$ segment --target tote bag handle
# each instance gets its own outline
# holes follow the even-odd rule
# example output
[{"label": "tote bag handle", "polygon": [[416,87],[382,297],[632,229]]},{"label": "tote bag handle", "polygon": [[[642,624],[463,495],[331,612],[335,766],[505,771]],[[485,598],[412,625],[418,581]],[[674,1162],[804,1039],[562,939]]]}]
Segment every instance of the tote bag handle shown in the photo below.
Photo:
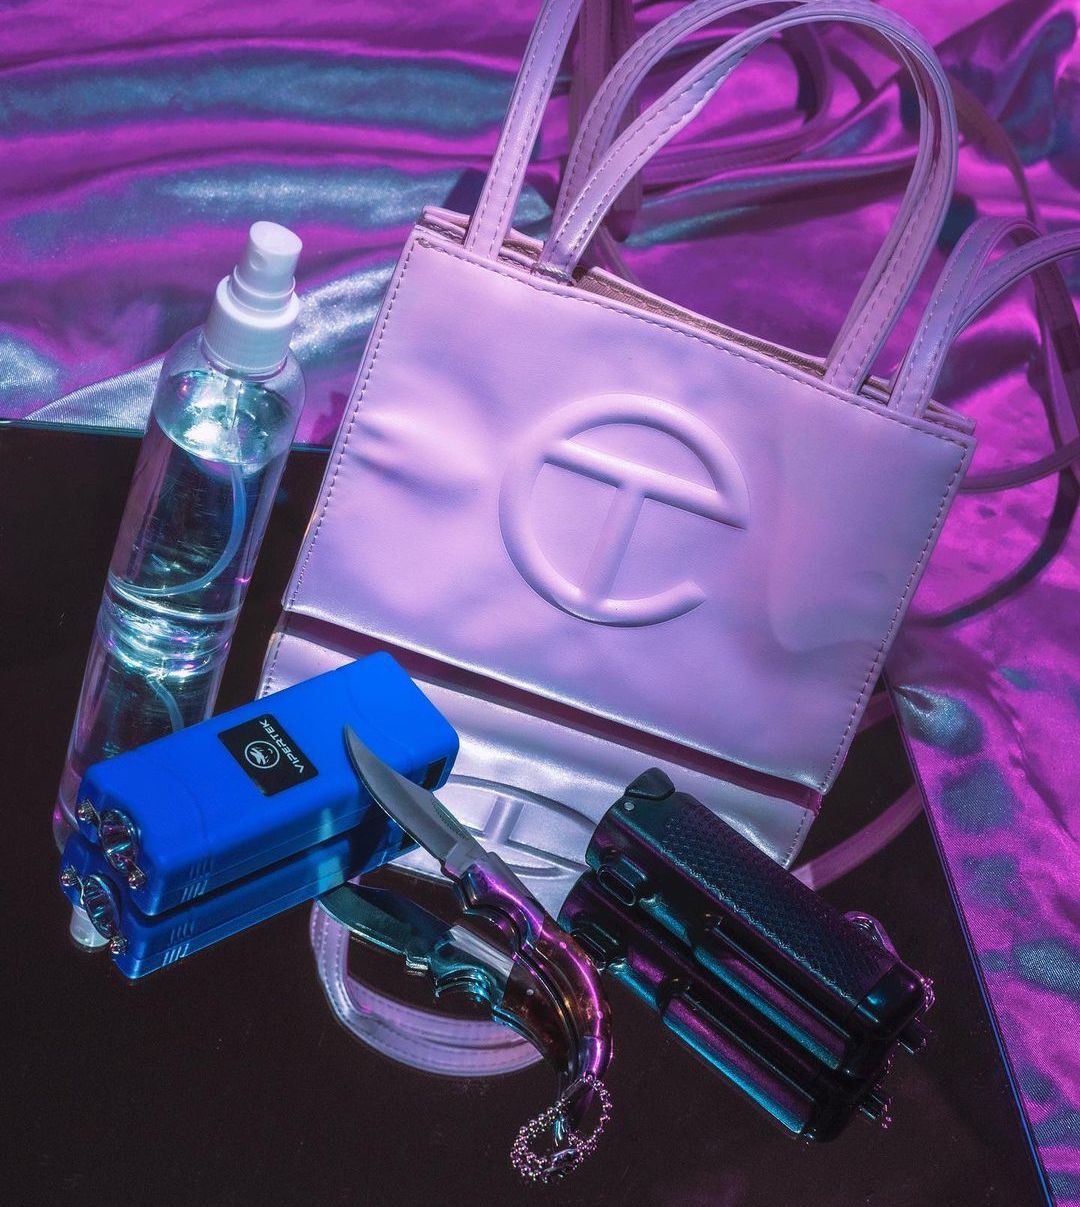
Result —
[{"label": "tote bag handle", "polygon": [[[993,492],[1025,484],[1061,470],[1080,457],[1080,327],[1068,288],[1056,265],[1057,259],[1080,252],[1080,228],[1041,236],[1027,221],[986,218],[974,223],[957,244],[940,287],[929,306],[909,353],[897,374],[894,393],[904,400],[906,413],[921,414],[933,391],[950,345],[983,310],[1026,275],[1034,273],[1044,331],[1049,374],[1062,388],[1054,398],[1050,419],[1055,451],[1025,466],[992,474],[969,475],[962,488],[969,493]],[[1006,237],[1022,244],[987,266],[987,259]]]},{"label": "tote bag handle", "polygon": [[[1001,219],[976,223],[951,258],[895,379],[889,405],[907,415],[922,416],[928,404],[945,355],[959,331],[960,315],[955,305],[1004,238],[1029,240],[1038,236],[1038,215],[1021,163],[1003,129],[963,87],[952,85],[961,130],[1000,159],[1018,184],[1029,221]],[[567,207],[618,134],[619,114],[653,65],[687,34],[708,24],[714,19],[754,5],[754,0],[698,0],[656,25],[623,56],[600,86],[572,150],[552,224],[554,230],[565,220]],[[1061,365],[1080,365],[1080,330],[1066,283],[1055,262],[1034,270],[1040,320],[1054,385],[1061,384]],[[810,146],[816,123],[813,119],[789,136],[794,152]],[[1061,413],[1060,399],[1054,398],[1055,408]],[[820,171],[820,163],[806,165]]]},{"label": "tote bag handle", "polygon": [[[552,231],[558,230],[589,177],[620,132],[627,110],[650,71],[689,35],[740,11],[764,7],[761,0],[694,0],[655,25],[631,45],[596,88],[592,103],[582,120],[564,171],[561,190],[551,223]],[[813,114],[800,129],[746,146],[736,143],[730,148],[689,151],[663,164],[666,179],[682,181],[703,168],[709,173],[732,162],[746,165],[788,157],[812,142],[828,115],[829,82],[831,77],[820,43],[812,36],[798,44],[810,73],[817,100]]]},{"label": "tote bag handle", "polygon": [[551,95],[558,70],[568,45],[582,0],[545,0],[527,44],[489,171],[464,238],[464,247],[485,258],[494,258],[504,242],[524,180],[528,159],[536,140],[545,107]]},{"label": "tote bag handle", "polygon": [[[465,247],[486,259],[496,256],[506,238],[546,106],[552,94],[556,75],[570,40],[582,0],[545,0],[526,46],[492,162],[465,236]],[[633,12],[630,0],[585,0],[580,25],[578,63],[572,80],[570,109],[571,131],[575,132],[599,85],[600,76],[633,41]],[[715,150],[700,155],[693,152],[680,153],[660,165],[663,179],[684,180],[703,170],[698,159],[704,159],[705,171],[715,162]],[[754,162],[766,162],[792,153],[795,148],[785,140],[766,139],[751,152]],[[826,79],[823,56],[812,38],[800,46],[816,86]],[[633,99],[626,97],[615,119],[616,130],[622,127]],[[633,184],[625,199],[627,212],[636,208],[638,186]],[[813,119],[823,120],[827,109],[827,91],[819,103]]]},{"label": "tote bag handle", "polygon": [[[834,73],[830,68],[825,48],[813,27],[797,27],[780,37],[778,45],[785,50],[797,72],[799,94],[806,97],[804,122],[796,128],[758,134],[738,134],[711,146],[668,146],[666,155],[653,161],[648,174],[649,184],[662,187],[697,182],[719,173],[785,161],[813,147],[829,133]],[[710,40],[710,47],[719,44],[718,37]]]},{"label": "tote bag handle", "polygon": [[[573,144],[592,101],[613,67],[634,43],[636,32],[633,0],[583,0],[578,23],[578,38],[571,80],[568,107],[568,140]],[[640,204],[644,186],[638,176],[634,179],[615,204],[609,217],[608,226],[628,227]],[[636,116],[636,111],[631,97],[620,123],[618,133]]]},{"label": "tote bag handle", "polygon": [[[545,109],[580,9],[578,62],[571,82],[570,115],[571,134],[575,133],[603,77],[634,39],[632,0],[583,0],[563,0],[545,0],[526,46],[492,162],[466,234],[465,246],[485,259],[496,256],[507,235]],[[664,179],[683,180],[702,170],[694,153],[681,153],[661,165]],[[822,55],[811,38],[801,48],[816,83],[825,78]],[[785,142],[772,149],[771,140],[765,140],[761,156],[755,153],[755,162],[789,153]],[[628,97],[621,107],[615,125],[621,129],[633,100]],[[625,207],[630,212],[637,206],[637,186],[632,183]],[[823,117],[828,104],[819,102],[817,117]],[[716,152],[704,155],[707,171]]]},{"label": "tote bag handle", "polygon": [[[910,172],[917,155],[916,147],[841,159],[818,153],[823,143],[844,138],[862,118],[858,109],[835,121],[827,121],[834,73],[818,36],[789,41],[789,53],[798,62],[805,91],[815,100],[801,128],[750,138],[738,137],[711,147],[669,145],[667,154],[650,162],[648,176],[650,186],[705,182],[712,176],[722,183],[726,207],[760,206],[785,193],[806,188],[826,176],[834,185],[846,180],[862,180],[899,171]],[[950,80],[961,138],[1003,162],[1017,184],[1028,217],[1034,225],[1040,226],[1033,197],[1014,147],[998,121],[960,83]],[[680,217],[697,216],[714,210],[715,198],[706,193],[695,199],[694,194],[680,195],[678,202]],[[620,258],[620,265],[606,265],[637,284],[635,276]],[[594,154],[590,172],[620,131],[616,131]],[[609,245],[607,228],[602,228],[589,250],[593,253],[602,239]],[[783,34],[781,42],[792,34],[813,34],[812,25]],[[709,37],[708,45],[711,50],[725,35]],[[874,34],[856,29],[855,33],[870,41]],[[872,275],[868,273],[865,287],[869,289]],[[893,77],[883,87],[897,83]]]},{"label": "tote bag handle", "polygon": [[[986,266],[999,245],[1008,239],[1023,245],[1039,240],[1039,229],[1028,219],[985,218],[974,222],[957,244],[893,382],[890,405],[904,414],[921,417],[929,403],[949,347],[977,312],[969,309],[996,278]],[[1080,368],[1080,335],[1070,293],[1053,258],[1032,264],[1040,315],[1048,329],[1053,351],[1059,363]],[[1019,267],[1004,269],[1014,273],[1002,290],[1025,273]],[[1020,265],[1006,256],[1003,264]],[[989,296],[978,309],[990,303]]]},{"label": "tote bag handle", "polygon": [[[627,51],[599,87],[572,148],[550,229],[558,231],[584,184],[621,131],[627,107],[649,71],[686,36],[722,18],[761,5],[760,0],[696,0],[658,23]],[[824,51],[816,39],[808,39],[803,53],[817,99],[817,109],[799,130],[748,145],[737,141],[729,148],[690,151],[658,161],[657,178],[678,181],[726,168],[748,168],[797,155],[812,148],[826,128],[832,79]],[[875,298],[888,289],[888,282],[897,271],[898,245],[928,187],[927,176],[932,160],[926,153],[924,136],[915,154],[915,165],[904,200],[887,239],[865,277],[838,338],[838,347],[851,336],[857,317],[876,305]],[[927,109],[920,96],[920,133],[929,135]],[[606,234],[603,230],[596,242],[606,250],[605,259],[613,260]],[[803,164],[810,177],[821,171],[820,163]],[[789,35],[801,32],[798,26],[785,32]],[[808,34],[813,27],[801,27]]]},{"label": "tote bag handle", "polygon": [[854,23],[875,31],[891,43],[913,75],[924,116],[914,174],[899,214],[826,362],[825,380],[840,388],[855,392],[864,380],[881,347],[899,317],[930,254],[952,192],[957,156],[956,117],[948,84],[933,49],[904,21],[880,7],[855,0],[804,4],[761,23],[732,39],[706,58],[658,100],[618,138],[593,172],[541,253],[537,270],[568,279],[613,199],[633,174],[700,110],[743,57],[775,33],[794,26],[828,20]]},{"label": "tote bag handle", "polygon": [[[488,258],[495,256],[506,237],[524,181],[527,165],[558,70],[574,30],[574,18],[578,16],[578,43],[569,96],[569,130],[572,142],[585,112],[608,71],[633,42],[635,32],[632,0],[546,0],[534,25],[521,62],[492,163],[465,236],[465,246]],[[631,215],[639,203],[641,187],[636,177],[619,202]],[[608,258],[618,262],[617,241],[603,229],[597,243],[608,250]]]},{"label": "tote bag handle", "polygon": [[583,0],[578,21],[578,42],[569,96],[569,122],[571,137],[575,135],[590,104],[613,66],[634,42],[634,16],[632,0]]},{"label": "tote bag handle", "polygon": [[[557,229],[569,205],[603,152],[638,114],[637,91],[651,69],[686,36],[712,23],[713,12],[702,16],[702,5],[690,4],[646,33],[639,44],[633,41],[633,12],[628,0],[614,0],[608,28],[606,7],[595,0],[585,0],[579,25],[579,42],[571,88],[570,122],[571,146],[550,228]],[[649,164],[648,185],[664,187],[697,182],[724,171],[746,170],[788,160],[814,146],[827,133],[833,77],[821,39],[811,25],[788,30],[778,39],[793,65],[806,117],[800,126],[733,137],[711,146],[669,146]],[[629,230],[639,209],[647,186],[641,172],[623,189],[587,250],[587,263],[604,266],[626,280],[637,281],[623,258],[619,241]],[[762,0],[727,0],[730,12],[762,7]],[[703,43],[709,52],[732,33],[713,30]],[[596,78],[601,56],[595,48],[603,44],[612,55],[602,78]]]}]

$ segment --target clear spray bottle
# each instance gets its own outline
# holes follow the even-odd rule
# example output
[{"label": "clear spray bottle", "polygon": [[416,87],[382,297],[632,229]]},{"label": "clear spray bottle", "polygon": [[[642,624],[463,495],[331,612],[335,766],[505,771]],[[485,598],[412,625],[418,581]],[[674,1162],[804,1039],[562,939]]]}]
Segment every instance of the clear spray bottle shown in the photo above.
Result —
[{"label": "clear spray bottle", "polygon": [[[303,404],[305,382],[288,345],[299,311],[293,277],[302,242],[290,230],[268,221],[253,224],[241,264],[219,284],[205,326],[182,338],[166,356],[110,566],[85,674],[54,816],[58,839],[74,824],[80,780],[89,765],[209,717],[212,712],[234,629]],[[97,934],[76,915],[71,932],[84,943]]]}]

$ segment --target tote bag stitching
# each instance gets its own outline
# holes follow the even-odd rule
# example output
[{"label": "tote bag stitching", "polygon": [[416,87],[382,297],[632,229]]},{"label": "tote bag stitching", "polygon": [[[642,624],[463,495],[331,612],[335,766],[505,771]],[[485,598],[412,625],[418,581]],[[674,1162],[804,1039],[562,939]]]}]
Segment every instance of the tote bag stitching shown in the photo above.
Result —
[{"label": "tote bag stitching", "polygon": [[886,422],[898,424],[919,435],[953,444],[966,453],[969,443],[923,422],[911,422],[911,418],[879,407],[855,395],[850,395],[816,378],[801,375],[763,358],[759,358],[722,342],[658,319],[640,314],[628,307],[624,308],[607,299],[577,291],[567,292],[567,287],[558,282],[549,282],[521,270],[516,271],[490,261],[475,259],[456,247],[431,242],[421,236],[416,241],[419,246],[457,259],[469,266],[484,271],[491,271],[558,299],[598,307],[624,316],[637,322],[657,327],[684,338],[693,340],[724,354],[751,363],[792,381],[809,386],[841,403],[858,407]]},{"label": "tote bag stitching", "polygon": [[273,643],[273,654],[265,675],[265,680],[266,690],[263,694],[269,694],[274,690],[273,686],[275,679],[276,668],[283,643],[284,632],[282,631],[275,634],[272,639]]},{"label": "tote bag stitching", "polygon": [[914,582],[934,542],[946,505],[960,474],[970,445],[943,432],[933,431],[906,421],[906,417],[881,412],[855,397],[848,397],[822,383],[810,381],[777,365],[764,361],[699,335],[616,306],[601,298],[566,292],[565,288],[538,280],[522,271],[513,272],[493,262],[475,260],[461,250],[417,237],[406,252],[394,288],[382,317],[370,360],[363,375],[345,434],[335,460],[335,466],[319,517],[305,551],[304,561],[286,607],[292,606],[296,601],[322,525],[328,513],[340,469],[364,395],[370,383],[392,310],[416,246],[448,256],[481,271],[490,271],[558,299],[595,306],[691,340],[766,369],[784,378],[815,387],[819,393],[838,402],[856,406],[888,422],[897,422],[914,433],[952,444],[961,451],[956,466],[941,498],[933,523],[885,634],[871,663],[863,687],[855,696],[850,716],[827,773],[815,786],[821,789],[834,771],[861,703],[880,663],[898,619],[903,612]]},{"label": "tote bag stitching", "polygon": [[[640,56],[640,43],[636,43],[617,61],[594,95],[594,101],[601,96],[607,101],[613,94],[617,97],[631,77],[638,73],[641,67]],[[595,153],[606,137],[616,105],[610,104],[603,126],[593,126],[595,132],[589,141],[593,144],[587,151],[574,141],[564,174],[564,180],[571,180],[578,169],[578,162],[595,162]],[[682,19],[677,26],[670,27],[667,41],[671,48],[677,47],[683,38],[703,27],[695,16],[683,10]],[[651,65],[645,64],[645,74],[649,75],[656,66],[655,60]],[[638,58],[631,59],[631,51],[638,54]],[[619,117],[625,110],[625,106],[620,106]],[[714,24],[711,20],[706,24]]]},{"label": "tote bag stitching", "polygon": [[[582,229],[569,246],[568,250],[571,254],[575,254],[579,246],[587,236],[589,227],[597,215],[620,189],[619,176],[614,183],[609,186],[585,219]],[[661,141],[670,130],[677,126],[683,115],[678,113],[674,120],[658,132],[656,136],[640,151],[635,151],[634,156],[646,156]],[[661,110],[656,113],[657,120],[661,120],[665,109],[669,109],[685,95],[693,91],[693,85],[688,85]],[[563,222],[564,227],[569,225],[584,201],[584,190],[580,194]]]},{"label": "tote bag stitching", "polygon": [[[973,258],[967,263],[965,275],[933,349],[928,355],[927,370],[920,375],[920,379],[913,379],[909,389],[915,389],[921,398],[942,348],[946,345],[954,321],[962,303],[968,287],[975,276],[980,266],[978,258]],[[921,331],[911,354],[911,363],[917,366],[919,353],[928,333],[932,329],[934,317],[937,313],[959,265],[954,261],[949,267],[942,281],[935,291],[935,295]]]},{"label": "tote bag stitching", "polygon": [[[904,261],[903,251],[917,227],[930,197],[930,189],[924,189],[919,202],[895,249],[889,269],[874,292],[880,294],[891,281]],[[843,359],[845,362],[856,355],[852,350],[868,320],[873,308],[869,303],[864,308],[848,341],[848,352]],[[874,332],[869,345],[872,348],[876,346],[889,321],[890,315],[886,311]],[[844,368],[843,363],[837,366],[838,373]],[[914,279],[911,283],[912,289],[915,284]]]},{"label": "tote bag stitching", "polygon": [[[453,223],[439,217],[436,213],[425,210],[424,229],[445,237],[452,241],[459,240],[464,229],[462,225]],[[810,377],[803,379],[816,388],[827,391],[846,402],[857,402],[858,394],[853,398],[822,378]],[[944,418],[932,424],[932,429],[929,434],[938,435],[943,422],[964,422],[963,417],[944,408]],[[520,259],[502,254],[498,260],[515,268],[524,268],[526,264],[524,257]],[[899,410],[894,413],[885,416],[902,422],[908,419],[918,419],[922,416],[902,414]],[[560,285],[567,285],[566,278],[553,273],[547,278]],[[722,346],[733,355],[743,355],[739,350],[730,348],[725,342]],[[753,362],[768,366],[772,363],[764,356],[759,360]],[[533,270],[531,260],[528,264],[529,271],[544,272],[539,268]],[[1080,340],[1075,344],[1078,350],[1076,359],[1080,360]],[[584,300],[593,300],[593,295],[584,295]],[[425,248],[433,245],[421,239]],[[483,263],[486,266],[494,262],[484,259]],[[634,314],[633,309],[619,312]],[[682,328],[674,327],[672,329],[684,333]],[[936,406],[931,399],[929,406]],[[921,427],[916,430],[928,431]],[[879,406],[887,405],[879,402]],[[873,413],[881,414],[880,410]]]},{"label": "tote bag stitching", "polygon": [[[895,250],[891,265],[875,291],[880,296],[896,275],[904,261],[903,252],[914,232],[928,202],[930,190],[924,190],[919,203]],[[856,352],[852,350],[868,320],[874,306],[868,303],[864,308],[848,342],[848,352],[841,364],[836,367],[838,373],[842,372],[846,361],[856,357]],[[875,348],[892,317],[887,309],[883,308],[884,312],[869,341],[869,348]],[[912,280],[911,289],[916,284]]]},{"label": "tote bag stitching", "polygon": [[799,848],[801,839],[810,822],[817,814],[809,808],[804,808],[801,821],[781,862],[786,867],[794,854]]},{"label": "tote bag stitching", "polygon": [[943,519],[945,509],[962,472],[965,460],[961,457],[941,499],[936,515],[918,559],[909,576],[903,592],[862,687],[829,768],[823,782],[828,782],[836,767],[864,697],[878,673],[892,634],[904,611],[915,580],[933,545]]},{"label": "tote bag stitching", "polygon": [[307,545],[303,563],[296,576],[295,583],[285,606],[287,609],[294,604],[298,595],[318,536],[329,509],[339,474],[364,394],[374,369],[392,310],[417,243],[414,238],[403,258],[392,293],[381,316],[378,333],[356,394],[356,401],[351,411],[348,424],[335,458],[333,471],[318,518]]},{"label": "tote bag stitching", "polygon": [[[551,9],[546,9],[526,48],[527,64],[520,88],[514,86],[509,107],[503,121],[502,131],[508,132],[517,125],[517,111],[520,106],[520,99],[527,90],[528,82],[536,65],[536,55],[527,55],[531,45],[538,45],[551,18]],[[501,164],[511,140],[500,138],[488,177],[493,181],[498,178]],[[495,191],[493,187],[485,190],[483,202],[476,216],[477,228],[482,223]],[[531,107],[526,119],[526,126],[531,124],[543,100],[539,98]],[[512,191],[512,189],[502,203],[498,220],[501,226]],[[514,178],[520,167],[524,148],[520,147],[514,167]],[[560,35],[564,33],[569,16],[566,17]]]},{"label": "tote bag stitching", "polygon": [[[510,190],[504,199],[499,213],[498,224],[500,228],[515,197],[514,191]],[[532,147],[526,147],[522,140],[514,166],[512,178],[516,180],[526,154]],[[527,89],[528,81],[536,64],[536,55],[530,57],[520,92],[515,87],[515,95],[523,95]],[[549,21],[552,10],[548,9],[536,31],[535,39],[529,39],[536,44],[540,44],[545,29]],[[527,120],[526,127],[530,126],[536,114],[546,103],[546,98],[541,95],[530,109]],[[566,36],[566,30],[574,15],[571,8],[564,19],[558,38],[560,45]],[[500,149],[491,168],[491,179],[497,178],[504,151]],[[515,104],[512,111],[508,112],[504,120],[504,129],[512,129],[516,124]],[[485,197],[483,206],[477,216],[477,226],[481,223],[488,207],[491,195],[490,190]]]},{"label": "tote bag stitching", "polygon": [[[629,54],[617,61],[594,95],[594,101],[601,96],[606,97],[621,90],[625,78],[629,79],[636,64],[628,62]],[[577,162],[585,160],[586,152],[579,147],[578,139],[573,139],[563,178],[568,181],[577,173]],[[596,133],[591,140],[594,145],[590,152],[590,156],[601,142],[600,135]],[[584,124],[584,118],[588,112],[587,108],[579,125],[579,132]],[[609,107],[609,118],[605,119],[605,128],[610,120],[610,114],[614,106]],[[683,31],[680,36],[684,36],[687,31]]]}]

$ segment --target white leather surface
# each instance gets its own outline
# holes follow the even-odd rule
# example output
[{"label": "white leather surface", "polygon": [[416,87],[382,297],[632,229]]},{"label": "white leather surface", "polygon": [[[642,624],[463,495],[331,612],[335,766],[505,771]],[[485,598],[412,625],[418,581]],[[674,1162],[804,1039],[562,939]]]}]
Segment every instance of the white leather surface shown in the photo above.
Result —
[{"label": "white leather surface", "polygon": [[[779,862],[789,865],[813,816],[812,810],[707,776],[696,770],[651,757],[563,725],[418,679],[422,688],[460,733],[461,748],[451,780],[439,793],[439,798],[492,849],[496,850],[525,881],[548,911],[557,914],[563,899],[585,867],[585,851],[595,825],[631,780],[649,766],[660,765],[682,789],[697,796]],[[260,694],[278,690],[343,664],[353,655],[346,649],[328,649],[286,628],[275,636],[268,651]],[[400,858],[399,863],[425,875],[441,876],[437,864],[419,849]]]},{"label": "white leather surface", "polygon": [[926,420],[906,419],[695,329],[539,278],[510,264],[482,262],[440,235],[419,228],[406,244],[328,467],[324,505],[316,512],[286,603],[292,609],[444,660],[737,763],[823,791],[831,784],[970,454],[970,438]]}]

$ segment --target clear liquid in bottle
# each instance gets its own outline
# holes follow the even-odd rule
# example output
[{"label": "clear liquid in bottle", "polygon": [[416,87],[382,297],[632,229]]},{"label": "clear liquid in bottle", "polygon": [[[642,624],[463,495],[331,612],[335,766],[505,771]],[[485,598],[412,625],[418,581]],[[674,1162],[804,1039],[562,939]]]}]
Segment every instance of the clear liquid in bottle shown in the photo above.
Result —
[{"label": "clear liquid in bottle", "polygon": [[72,823],[78,784],[90,764],[207,718],[212,710],[233,631],[288,451],[293,426],[288,402],[274,390],[212,370],[191,370],[163,381],[146,435],[108,573],[61,790],[62,809]]},{"label": "clear liquid in bottle", "polygon": [[[297,312],[291,277],[300,241],[282,228],[260,222],[253,227],[244,263],[221,283],[206,329],[186,336],[166,357],[113,553],[93,637],[54,816],[54,830],[59,844],[75,825],[79,784],[90,765],[207,718],[212,712],[228,651],[303,403],[303,376],[286,346]],[[88,928],[80,925],[77,937],[85,944]],[[286,281],[288,289],[266,290],[276,282]],[[260,371],[259,356],[273,358]]]}]

